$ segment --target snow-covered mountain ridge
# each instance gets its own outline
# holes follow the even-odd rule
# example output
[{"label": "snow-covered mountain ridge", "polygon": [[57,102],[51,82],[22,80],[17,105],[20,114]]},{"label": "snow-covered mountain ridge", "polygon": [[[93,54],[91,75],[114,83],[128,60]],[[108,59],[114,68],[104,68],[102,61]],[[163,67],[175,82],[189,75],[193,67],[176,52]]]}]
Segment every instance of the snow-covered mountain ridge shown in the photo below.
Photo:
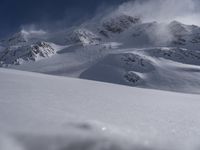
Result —
[{"label": "snow-covered mountain ridge", "polygon": [[19,65],[25,62],[32,61],[36,61],[43,58],[48,58],[56,53],[56,50],[52,48],[50,44],[45,42],[37,42],[29,45],[16,46],[12,46],[7,48],[4,50],[0,52],[0,66],[4,66],[5,67],[9,65]]},{"label": "snow-covered mountain ridge", "polygon": [[199,93],[200,83],[200,53],[199,49],[200,45],[200,27],[192,25],[186,25],[176,21],[170,23],[144,22],[138,17],[134,17],[126,15],[118,15],[116,16],[106,17],[97,23],[89,21],[84,23],[77,27],[73,27],[63,31],[49,33],[42,31],[22,31],[6,39],[1,41],[0,60],[2,67],[8,67],[17,69],[44,73],[58,75],[75,77],[106,82],[121,84],[125,85],[176,91],[195,93]]}]

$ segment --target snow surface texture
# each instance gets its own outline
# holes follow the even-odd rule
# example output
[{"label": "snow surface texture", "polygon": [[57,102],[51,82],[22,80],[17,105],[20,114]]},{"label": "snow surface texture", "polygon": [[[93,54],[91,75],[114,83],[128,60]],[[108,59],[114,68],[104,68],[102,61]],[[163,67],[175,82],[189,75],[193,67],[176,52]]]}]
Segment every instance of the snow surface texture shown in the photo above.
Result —
[{"label": "snow surface texture", "polygon": [[199,129],[200,123],[199,106],[200,108],[200,95],[184,94],[135,88],[91,81],[31,73],[0,68],[0,121],[0,149],[5,150],[89,150],[114,150],[158,150],[162,149],[171,150],[175,150],[179,149],[184,150],[194,150],[199,148],[199,143],[200,133]]}]

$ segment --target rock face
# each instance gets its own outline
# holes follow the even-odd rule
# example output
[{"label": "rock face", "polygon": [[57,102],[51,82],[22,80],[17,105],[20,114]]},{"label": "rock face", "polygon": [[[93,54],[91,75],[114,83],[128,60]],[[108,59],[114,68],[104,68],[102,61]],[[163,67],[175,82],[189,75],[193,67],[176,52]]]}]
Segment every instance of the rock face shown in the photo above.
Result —
[{"label": "rock face", "polygon": [[173,38],[172,45],[175,46],[180,46],[178,47],[182,46],[183,47],[189,45],[193,47],[196,47],[194,46],[200,44],[200,28],[198,26],[192,25],[185,25],[179,22],[175,21],[174,21],[172,22],[168,25],[168,27],[170,32],[173,36]]},{"label": "rock face", "polygon": [[172,60],[176,62],[179,62],[187,64],[200,65],[200,52],[198,51],[190,50],[183,48],[153,48],[155,49],[151,49],[145,52],[147,53],[151,56],[153,57],[164,58],[170,60]]},{"label": "rock face", "polygon": [[124,76],[124,78],[127,82],[127,84],[129,84],[133,86],[137,86],[138,85],[142,82],[143,82],[140,76],[135,73],[131,71],[127,72]]},{"label": "rock face", "polygon": [[116,54],[110,54],[87,70],[81,74],[81,78],[90,79],[107,82],[116,83],[127,85],[131,85],[134,86],[144,82],[142,78],[139,74],[151,72],[155,70],[153,63],[144,56],[141,56],[137,54],[131,53],[120,53]]},{"label": "rock face", "polygon": [[10,47],[5,49],[4,51],[0,52],[0,66],[17,65],[21,64],[25,62],[31,61],[35,61],[39,59],[50,57],[52,55],[56,53],[56,52],[48,43],[44,42],[38,42],[33,44],[19,47]]},{"label": "rock face", "polygon": [[72,32],[69,36],[69,38],[67,39],[69,43],[78,43],[82,45],[94,45],[99,44],[99,43],[101,40],[101,38],[96,35],[92,32],[86,29],[82,28],[78,29],[77,29]]},{"label": "rock face", "polygon": [[149,72],[153,70],[154,70],[154,68],[151,61],[146,58],[145,56],[141,56],[137,54],[131,53],[123,53],[119,55],[116,56],[117,60],[119,60],[119,64],[120,64],[122,68],[125,68],[130,71],[134,71],[132,70],[143,73],[145,72]]},{"label": "rock face", "polygon": [[120,15],[122,16],[118,16],[113,18],[109,18],[109,19],[104,21],[102,25],[104,29],[110,32],[115,33],[120,33],[124,31],[124,30],[129,28],[131,25],[135,24],[140,23],[140,19],[139,18],[135,18],[130,16],[124,15]]}]

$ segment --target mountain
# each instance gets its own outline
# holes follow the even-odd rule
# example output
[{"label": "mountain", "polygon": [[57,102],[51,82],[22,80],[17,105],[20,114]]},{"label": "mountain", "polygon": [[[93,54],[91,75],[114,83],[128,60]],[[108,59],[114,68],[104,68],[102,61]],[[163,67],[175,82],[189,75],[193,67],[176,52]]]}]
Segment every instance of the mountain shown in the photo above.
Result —
[{"label": "mountain", "polygon": [[71,34],[67,40],[68,40],[67,42],[75,43],[79,43],[83,45],[92,45],[99,44],[99,43],[101,40],[102,39],[90,31],[86,29],[82,28],[83,29],[79,28],[81,29],[74,30]]},{"label": "mountain", "polygon": [[[26,45],[13,47],[9,47],[4,50],[1,51],[0,56],[0,66],[7,67],[5,66],[14,65],[19,65],[25,62],[32,61],[36,61],[43,58],[47,58],[55,54],[56,52],[51,46],[49,43],[43,42],[37,42],[35,43],[30,45]],[[22,42],[20,39],[20,43]]]},{"label": "mountain", "polygon": [[200,83],[200,67],[200,54],[199,50],[200,44],[200,27],[192,25],[186,25],[176,21],[168,23],[150,22],[144,22],[138,17],[119,14],[117,15],[105,16],[97,21],[94,19],[83,23],[79,26],[72,27],[65,30],[49,33],[41,30],[37,31],[27,31],[23,30],[6,39],[1,42],[2,47],[0,53],[0,57],[1,67],[7,67],[16,69],[43,73],[48,74],[73,77],[119,84],[133,86],[174,91],[192,93],[199,93]]},{"label": "mountain", "polygon": [[118,15],[120,16],[116,16],[103,19],[101,26],[100,28],[99,26],[99,33],[103,35],[104,36],[109,37],[109,33],[120,33],[128,29],[132,26],[136,24],[139,24],[141,22],[140,18],[136,17],[133,17],[125,15]]},{"label": "mountain", "polygon": [[178,91],[182,91],[192,93],[199,93],[198,87],[200,86],[199,75],[200,52],[196,51],[191,51],[187,49],[177,48],[148,48],[146,49],[142,49],[136,50],[130,49],[125,52],[112,53],[108,55],[93,65],[85,71],[80,75],[81,78],[120,84],[132,86],[137,86],[145,88],[152,88],[166,90]]},{"label": "mountain", "polygon": [[176,21],[174,21],[169,24],[170,32],[173,34],[174,40],[173,42],[172,40],[173,46],[178,46],[176,45],[189,48],[193,49],[197,49],[199,48],[200,38],[200,28],[198,26],[190,25],[185,25],[180,23]]},{"label": "mountain", "polygon": [[16,33],[15,33],[9,37],[6,38],[0,41],[1,44],[5,46],[9,46],[24,45],[30,44],[30,43],[38,41],[42,39],[45,39],[45,37],[47,33],[45,31],[41,30],[32,30],[28,31],[23,29],[22,30]]},{"label": "mountain", "polygon": [[27,42],[28,40],[28,38],[26,32],[22,31],[21,31],[17,33],[16,33],[7,39],[2,41],[5,45],[17,45],[22,43],[22,44]]},{"label": "mountain", "polygon": [[199,113],[200,103],[200,33],[200,26],[188,25],[175,21],[167,23],[153,22],[146,22],[139,17],[122,14],[108,14],[102,17],[98,16],[80,24],[80,25],[54,31],[34,30],[22,30],[1,40],[0,42],[0,150],[169,150],[199,150],[200,129],[200,117]]}]

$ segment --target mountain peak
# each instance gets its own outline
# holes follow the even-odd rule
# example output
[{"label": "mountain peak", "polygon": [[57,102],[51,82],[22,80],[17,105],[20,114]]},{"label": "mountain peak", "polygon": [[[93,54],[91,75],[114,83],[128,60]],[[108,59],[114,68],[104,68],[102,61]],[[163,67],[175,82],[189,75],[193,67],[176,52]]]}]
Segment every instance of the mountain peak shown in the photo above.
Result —
[{"label": "mountain peak", "polygon": [[190,32],[189,27],[190,26],[185,25],[180,22],[176,21],[172,21],[169,25],[170,31],[176,35],[181,35],[179,34],[183,35],[188,34]]},{"label": "mountain peak", "polygon": [[120,33],[124,31],[126,29],[135,24],[137,24],[141,22],[140,18],[138,17],[134,17],[127,15],[123,15],[125,14],[121,15],[120,15],[109,17],[103,20],[103,21],[102,25],[104,29],[110,32],[115,33]]},{"label": "mountain peak", "polygon": [[18,47],[12,47],[12,46],[7,48],[0,53],[0,64],[1,68],[3,66],[15,65],[19,65],[25,62],[34,61],[45,58],[47,58],[55,54],[56,52],[56,50],[52,48],[50,44],[46,42],[41,41],[29,45],[25,45]]},{"label": "mountain peak", "polygon": [[2,42],[7,45],[11,45],[12,47],[12,45],[21,44],[27,42],[28,40],[26,32],[22,30],[23,31],[20,31],[14,34],[10,37]]},{"label": "mountain peak", "polygon": [[80,29],[75,29],[71,34],[69,39],[68,40],[72,42],[79,43],[84,44],[82,45],[94,44],[98,44],[101,39],[95,34],[91,31],[87,29],[83,28],[78,28]]}]

